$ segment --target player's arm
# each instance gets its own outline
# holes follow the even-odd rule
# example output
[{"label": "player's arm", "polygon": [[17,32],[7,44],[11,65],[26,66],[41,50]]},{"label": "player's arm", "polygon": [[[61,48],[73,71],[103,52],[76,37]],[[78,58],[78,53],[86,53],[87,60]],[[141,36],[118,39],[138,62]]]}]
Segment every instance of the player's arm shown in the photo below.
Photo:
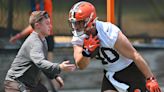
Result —
[{"label": "player's arm", "polygon": [[155,78],[154,77],[154,76],[145,60],[143,58],[136,50],[132,45],[125,35],[121,32],[119,32],[117,40],[114,47],[115,47],[115,48],[119,53],[128,58],[132,59],[140,70],[145,76],[146,80],[147,78],[146,85],[147,89],[151,92],[161,92],[158,84]]},{"label": "player's arm", "polygon": [[20,33],[22,37],[24,37],[30,34],[30,32],[31,34],[33,30],[31,26],[30,25],[27,27]]},{"label": "player's arm", "polygon": [[86,68],[89,63],[90,59],[90,57],[92,57],[97,48],[100,46],[98,37],[96,36],[93,37],[92,35],[93,34],[89,35],[89,37],[84,39],[84,41],[83,46],[74,46],[74,56],[76,64],[80,69],[82,69]]},{"label": "player's arm", "polygon": [[23,38],[30,34],[33,30],[31,26],[29,24],[29,26],[25,28],[22,32],[19,33],[14,36],[11,37],[9,41],[12,43],[14,43],[18,40]]},{"label": "player's arm", "polygon": [[79,69],[85,69],[88,65],[90,61],[90,57],[85,57],[82,55],[83,47],[76,45],[74,47],[73,45],[74,52],[74,56],[75,62],[77,67],[79,67]]},{"label": "player's arm", "polygon": [[141,55],[140,55],[132,45],[125,35],[122,34],[122,32],[119,32],[117,40],[115,44],[115,47],[118,52],[119,50],[119,53],[128,58],[132,59],[140,70],[142,71],[146,78],[152,77],[153,75],[151,71],[148,66],[148,65]]}]

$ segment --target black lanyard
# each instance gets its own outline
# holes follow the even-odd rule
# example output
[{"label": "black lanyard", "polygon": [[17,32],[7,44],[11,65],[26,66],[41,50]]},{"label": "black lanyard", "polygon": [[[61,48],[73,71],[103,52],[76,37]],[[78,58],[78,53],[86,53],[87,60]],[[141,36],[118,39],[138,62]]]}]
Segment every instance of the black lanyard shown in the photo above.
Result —
[{"label": "black lanyard", "polygon": [[38,34],[38,36],[43,45],[43,50],[46,60],[47,58],[48,52],[48,48],[47,43],[45,38],[44,42],[39,36]]}]

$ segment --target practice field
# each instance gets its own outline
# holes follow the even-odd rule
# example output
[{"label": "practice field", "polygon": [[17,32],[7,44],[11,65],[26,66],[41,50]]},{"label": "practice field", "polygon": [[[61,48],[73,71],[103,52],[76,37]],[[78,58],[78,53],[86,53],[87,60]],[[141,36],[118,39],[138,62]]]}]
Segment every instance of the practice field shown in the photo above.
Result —
[{"label": "practice field", "polygon": [[[63,73],[61,74],[65,82],[65,87],[58,92],[100,92],[101,82],[103,75],[103,68],[100,61],[93,59],[89,66],[86,70],[80,71],[79,70],[74,72],[68,73]],[[149,49],[140,49],[139,51],[149,63],[151,69],[155,75],[158,80],[160,87],[161,85],[162,91],[163,92],[164,90],[164,82],[163,84],[164,78],[164,66],[163,68],[164,62],[164,58],[163,60],[164,54],[164,50],[162,49],[157,50]],[[10,66],[10,65],[14,58],[16,54],[16,51],[11,50],[7,50],[3,51],[1,49],[0,54],[0,68],[1,66],[0,72],[1,76],[0,77],[0,92],[3,92],[3,83],[6,73]],[[55,48],[54,52],[54,56],[55,58],[53,62],[60,62],[65,58],[69,59],[73,63],[74,63],[73,58],[72,56],[73,52],[72,48]],[[153,52],[153,56],[152,54]]]},{"label": "practice field", "polygon": [[[130,37],[138,36],[139,35],[143,37],[150,37],[157,37],[164,38],[164,11],[163,13],[164,5],[164,0],[122,0],[122,15],[121,26],[124,34]],[[70,43],[72,34],[71,35],[71,30],[68,24],[68,14],[69,10],[74,3],[79,0],[53,0],[53,26],[55,35],[54,40],[56,42],[54,52],[54,57],[55,57],[53,62],[60,62],[64,59],[70,59],[72,63],[74,63],[73,56],[73,50]],[[61,74],[65,82],[65,86],[58,92],[100,92],[101,82],[103,75],[103,71],[102,66],[100,61],[93,59],[91,63],[87,69],[83,71],[77,71],[69,73],[63,73]],[[20,41],[14,45],[8,42],[10,34],[4,35],[2,34],[8,33],[6,29],[7,25],[7,14],[8,10],[7,1],[9,0],[0,0],[0,37],[1,35],[0,44],[0,68],[1,66],[0,73],[0,92],[4,92],[3,87],[3,83],[6,73],[10,66],[17,52],[18,51],[14,49],[20,47],[21,43]],[[142,49],[138,49],[139,51],[148,62],[152,71],[155,75],[162,89],[162,92],[164,92],[164,66],[163,68],[164,62],[164,49],[149,49],[146,48]],[[25,28],[28,24],[28,20],[29,16],[30,8],[29,0],[13,0],[13,30],[14,28],[13,34],[19,32]],[[100,20],[106,21],[106,0],[85,0],[92,2],[96,6],[97,14]],[[116,10],[116,26],[118,23],[118,9],[119,11],[118,2],[121,0],[116,0],[116,6],[115,4]],[[143,42],[143,39],[137,39],[136,44]],[[164,46],[162,38],[162,46]],[[7,49],[8,50],[4,50],[4,48]]]}]

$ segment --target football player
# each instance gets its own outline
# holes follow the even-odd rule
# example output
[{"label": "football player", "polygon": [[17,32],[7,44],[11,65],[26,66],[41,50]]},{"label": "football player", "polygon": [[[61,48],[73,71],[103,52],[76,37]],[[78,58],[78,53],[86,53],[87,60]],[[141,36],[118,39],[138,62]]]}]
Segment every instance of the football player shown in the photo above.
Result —
[{"label": "football player", "polygon": [[151,92],[161,92],[160,88],[156,79],[145,60],[143,58],[136,50],[131,44],[130,42],[125,35],[121,32],[119,28],[113,24],[109,22],[105,22],[97,20],[96,12],[95,8],[91,3],[83,1],[82,1],[72,5],[74,6],[70,9],[69,16],[69,21],[70,25],[73,30],[72,32],[73,34],[72,42],[74,51],[74,57],[76,64],[79,69],[85,69],[88,65],[90,62],[91,58],[95,56],[96,57],[101,60],[104,67],[104,77],[103,79],[101,91],[104,92],[133,92],[136,90],[140,90],[141,92],[145,92],[148,90]]}]

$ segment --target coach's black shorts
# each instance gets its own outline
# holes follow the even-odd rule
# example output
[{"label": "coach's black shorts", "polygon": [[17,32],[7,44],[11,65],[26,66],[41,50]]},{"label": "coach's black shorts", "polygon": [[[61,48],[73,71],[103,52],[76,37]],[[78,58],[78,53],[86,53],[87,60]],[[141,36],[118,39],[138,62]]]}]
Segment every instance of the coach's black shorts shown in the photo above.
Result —
[{"label": "coach's black shorts", "polygon": [[[128,90],[128,92],[134,92],[135,89],[140,89],[141,91],[142,92],[146,92],[146,88],[145,85],[146,83],[144,75],[142,74],[136,66],[134,62],[126,68],[120,71],[115,73],[114,78],[116,80],[119,82],[125,83],[129,85],[130,86]],[[108,80],[105,75],[104,73],[103,83],[102,81],[102,86],[101,90],[102,92],[106,90],[116,90],[109,80]]]},{"label": "coach's black shorts", "polygon": [[51,35],[47,37],[46,38],[48,46],[48,51],[53,51],[54,47],[54,41],[53,37],[55,36]]}]

